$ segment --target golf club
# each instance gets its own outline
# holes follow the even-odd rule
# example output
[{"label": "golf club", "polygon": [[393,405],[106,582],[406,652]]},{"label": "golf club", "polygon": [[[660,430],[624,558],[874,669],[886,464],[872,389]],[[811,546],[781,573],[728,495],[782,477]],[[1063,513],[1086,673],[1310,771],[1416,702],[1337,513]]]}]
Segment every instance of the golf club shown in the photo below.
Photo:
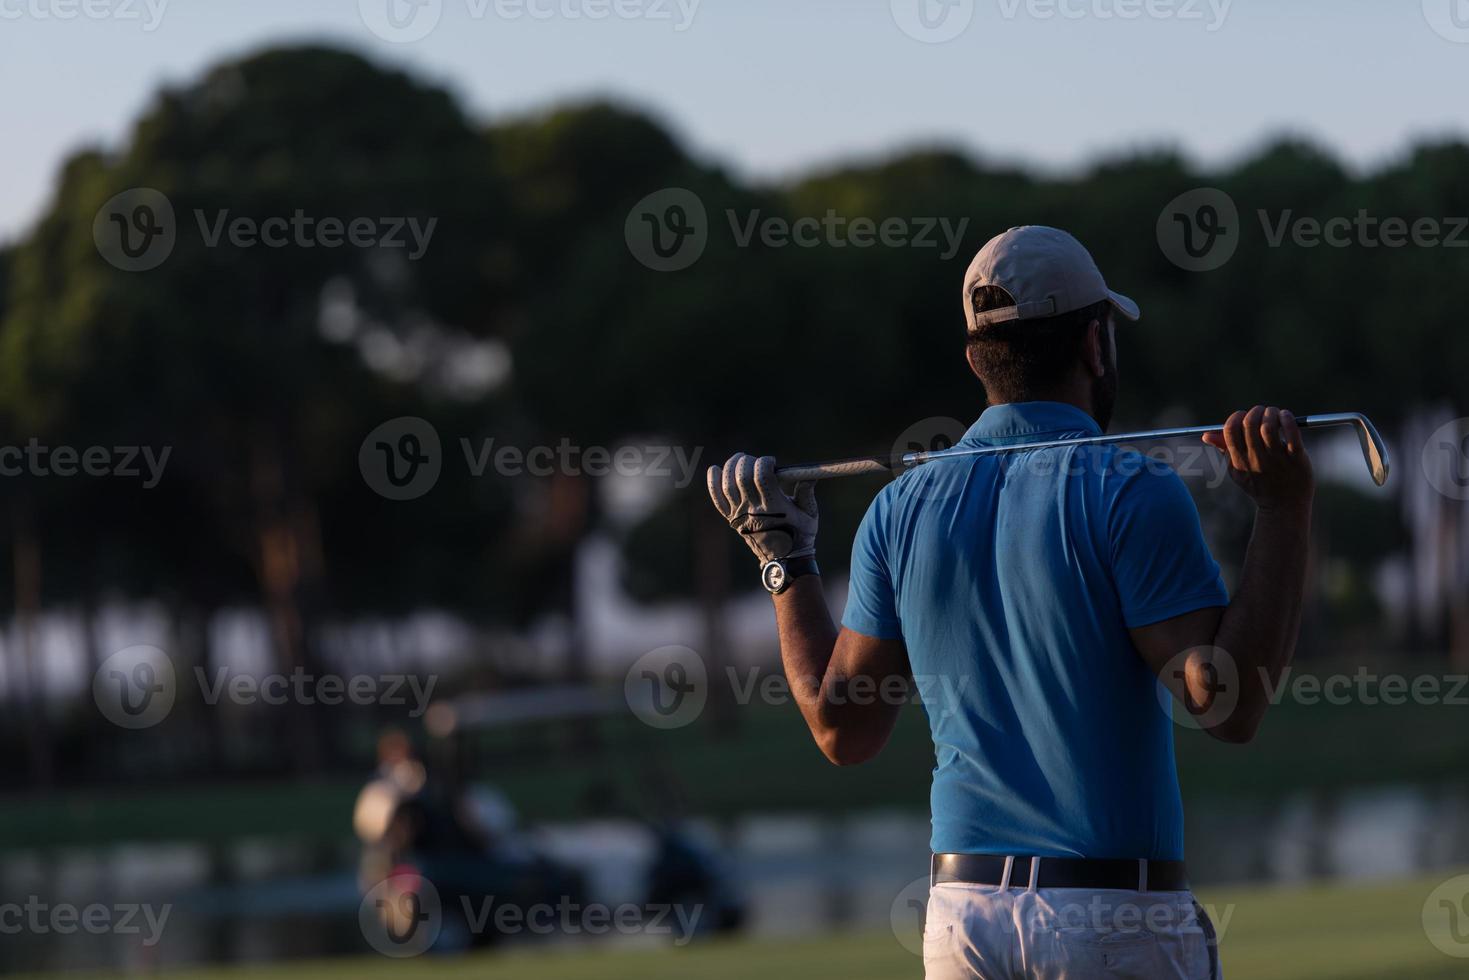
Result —
[{"label": "golf club", "polygon": [[[819,463],[801,464],[777,468],[777,476],[784,482],[805,482],[883,472],[901,473],[918,465],[944,459],[997,455],[1047,448],[1112,444],[1195,436],[1224,430],[1222,424],[1172,428],[995,446],[954,448],[936,451],[861,457]],[[1355,428],[1367,466],[1376,485],[1385,486],[1389,472],[1388,452],[1374,425],[1361,413],[1334,413],[1297,417],[1296,422],[1301,429],[1347,426]]]}]

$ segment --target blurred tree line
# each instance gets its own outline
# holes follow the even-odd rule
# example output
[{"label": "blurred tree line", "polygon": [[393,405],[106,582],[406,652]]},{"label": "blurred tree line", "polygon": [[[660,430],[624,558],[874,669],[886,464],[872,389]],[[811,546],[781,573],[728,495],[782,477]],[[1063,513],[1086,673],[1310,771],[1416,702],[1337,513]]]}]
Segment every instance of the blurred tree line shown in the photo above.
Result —
[{"label": "blurred tree line", "polygon": [[[514,445],[612,446],[638,440],[701,448],[703,466],[751,447],[794,460],[885,450],[910,422],[931,416],[971,421],[984,402],[963,361],[959,286],[967,260],[989,236],[1016,223],[1067,227],[1091,248],[1113,284],[1141,301],[1144,321],[1121,332],[1121,425],[1215,418],[1256,402],[1370,413],[1390,435],[1430,411],[1464,414],[1469,338],[1456,285],[1469,279],[1469,253],[1459,248],[1271,247],[1255,226],[1223,269],[1195,274],[1174,266],[1158,247],[1154,227],[1167,201],[1202,184],[1227,191],[1249,227],[1258,211],[1322,219],[1367,211],[1406,218],[1469,215],[1469,145],[1423,144],[1386,169],[1359,177],[1309,143],[1281,140],[1225,172],[1202,175],[1176,154],[1156,151],[1102,161],[1078,176],[1043,177],[945,149],[924,149],[775,186],[750,184],[691,154],[656,119],[598,102],[483,127],[445,89],[339,49],[294,46],[218,65],[193,82],[164,90],[117,150],[85,149],[65,161],[42,219],[0,256],[0,445],[171,447],[166,475],[153,489],[119,478],[6,477],[5,551],[7,740],[22,744],[34,781],[97,777],[118,762],[87,695],[92,671],[107,655],[93,620],[108,602],[156,603],[171,621],[180,671],[210,661],[216,616],[239,607],[260,611],[279,670],[326,671],[325,625],[436,609],[483,628],[520,631],[550,615],[572,626],[561,675],[588,676],[577,633],[576,550],[590,533],[612,535],[626,558],[625,586],[640,599],[696,598],[704,615],[703,650],[721,657],[724,596],[753,582],[752,570],[704,503],[702,485],[659,494],[635,521],[611,521],[597,487],[581,475],[473,477],[460,462],[460,437]],[[1375,628],[1372,574],[1381,561],[1432,547],[1412,535],[1394,498],[1334,486],[1323,492],[1323,514],[1337,574],[1317,577],[1344,601],[1318,607],[1314,643],[1324,648],[1365,627],[1367,642],[1464,649],[1462,567],[1439,607],[1392,638]],[[409,216],[438,222],[422,259],[388,248],[209,247],[193,216]],[[937,248],[741,246],[730,222],[827,214],[968,221],[959,251],[943,260]],[[171,720],[199,737],[172,741],[182,771],[329,766],[353,754],[319,712],[300,710],[265,733],[293,747],[242,761],[221,713],[182,703]],[[357,467],[363,436],[398,415],[427,418],[443,437],[444,475],[424,498],[393,502],[371,491]],[[630,207],[668,186],[694,190],[709,212],[709,246],[692,268],[661,274],[638,263],[623,237]],[[110,197],[137,186],[161,190],[177,214],[177,246],[159,268],[128,273],[103,260],[93,239],[94,219]],[[45,699],[41,620],[58,610],[77,622],[87,664],[77,696],[59,707]],[[857,482],[823,489],[825,540],[844,543],[875,487]],[[1244,534],[1244,515],[1208,501],[1227,540]],[[467,684],[515,683],[514,670],[489,662]],[[1417,445],[1400,446],[1397,482],[1417,480]],[[840,546],[827,544],[823,564],[844,566]]]}]

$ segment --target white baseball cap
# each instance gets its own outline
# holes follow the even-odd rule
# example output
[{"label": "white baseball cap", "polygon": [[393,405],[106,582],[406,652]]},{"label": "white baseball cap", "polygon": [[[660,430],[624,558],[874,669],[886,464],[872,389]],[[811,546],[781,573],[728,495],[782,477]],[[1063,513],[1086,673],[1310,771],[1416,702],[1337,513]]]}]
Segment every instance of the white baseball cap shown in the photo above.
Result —
[{"label": "white baseball cap", "polygon": [[[1010,229],[986,243],[969,266],[964,283],[964,308],[970,331],[992,323],[1056,316],[1107,300],[1119,314],[1131,321],[1139,320],[1139,308],[1133,300],[1108,288],[1089,251],[1071,234],[1048,226],[1023,226]],[[975,313],[972,300],[977,287],[989,285],[1002,287],[1015,301],[1016,305]]]}]

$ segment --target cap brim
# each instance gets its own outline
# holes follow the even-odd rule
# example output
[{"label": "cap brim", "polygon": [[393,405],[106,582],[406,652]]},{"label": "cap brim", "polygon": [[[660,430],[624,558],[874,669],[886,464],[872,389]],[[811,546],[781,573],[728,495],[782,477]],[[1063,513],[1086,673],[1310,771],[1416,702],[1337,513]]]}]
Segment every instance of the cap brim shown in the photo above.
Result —
[{"label": "cap brim", "polygon": [[1138,305],[1129,297],[1109,289],[1108,298],[1111,304],[1122,316],[1131,321],[1138,321],[1140,317],[1140,311]]}]

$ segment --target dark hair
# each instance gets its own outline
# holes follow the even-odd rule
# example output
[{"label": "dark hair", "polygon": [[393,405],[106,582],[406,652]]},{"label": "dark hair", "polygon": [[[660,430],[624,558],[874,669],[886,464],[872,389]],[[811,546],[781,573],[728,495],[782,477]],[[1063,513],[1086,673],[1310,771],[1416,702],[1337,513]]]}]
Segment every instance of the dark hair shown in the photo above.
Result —
[{"label": "dark hair", "polygon": [[[1052,317],[1005,321],[986,325],[966,333],[968,356],[992,403],[1032,400],[1048,393],[1062,383],[1074,364],[1090,323],[1095,320],[1107,324],[1110,303],[1104,301]],[[979,313],[1015,306],[1015,301],[1003,287],[987,285],[976,288],[971,298],[972,310]]]}]

